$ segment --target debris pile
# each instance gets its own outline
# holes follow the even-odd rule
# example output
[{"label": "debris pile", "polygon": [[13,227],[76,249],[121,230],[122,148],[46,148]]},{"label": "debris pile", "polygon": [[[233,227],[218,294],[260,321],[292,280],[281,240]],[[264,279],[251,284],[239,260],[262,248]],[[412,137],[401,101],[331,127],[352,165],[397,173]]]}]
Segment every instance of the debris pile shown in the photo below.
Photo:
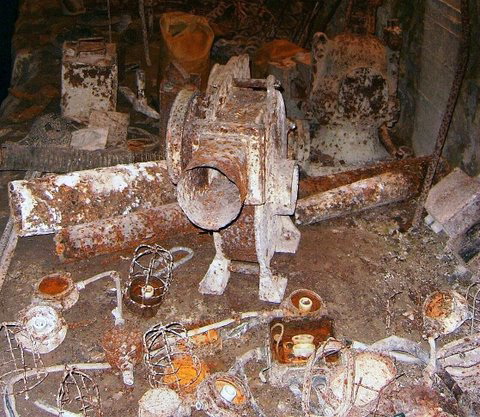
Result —
[{"label": "debris pile", "polygon": [[[39,116],[56,97],[62,114],[50,113],[35,118],[24,135],[0,145],[0,170],[28,171],[26,177],[8,182],[9,218],[0,242],[0,291],[19,237],[52,235],[58,262],[71,262],[73,272],[24,270],[34,280],[26,298],[21,290],[14,321],[0,320],[0,386],[6,417],[16,417],[31,406],[55,416],[86,417],[110,415],[105,406],[124,396],[140,417],[186,417],[200,412],[211,417],[267,417],[261,401],[272,392],[288,392],[291,409],[306,416],[365,417],[372,415],[406,415],[413,401],[418,415],[451,415],[480,407],[480,284],[476,275],[463,296],[460,283],[448,288],[423,286],[431,293],[424,299],[409,288],[398,290],[385,267],[362,255],[356,241],[354,257],[381,270],[392,296],[368,287],[383,307],[378,316],[387,316],[386,334],[391,332],[393,299],[404,292],[421,311],[423,321],[409,311],[402,314],[423,331],[422,341],[394,335],[366,344],[338,331],[334,323],[343,313],[332,302],[332,293],[311,290],[337,278],[346,287],[362,276],[335,276],[335,260],[331,261],[330,275],[309,277],[299,285],[301,236],[314,228],[307,226],[416,198],[433,157],[417,157],[390,134],[399,112],[398,77],[402,29],[394,18],[377,24],[376,12],[382,1],[349,1],[342,10],[339,2],[289,2],[284,11],[272,10],[270,2],[237,0],[230,2],[134,1],[135,18],[128,1],[64,0],[58,7],[64,21],[75,15],[75,25],[54,37],[61,91],[45,86],[42,103],[14,113],[16,96],[34,100],[34,94],[21,91],[22,68],[37,74],[32,51],[17,52],[11,93],[1,108],[16,124],[32,113]],[[456,260],[477,275],[480,257],[479,181],[456,169],[448,175],[449,167],[441,160],[435,184],[428,197],[426,223],[436,232],[444,231]],[[258,297],[251,297],[252,303],[273,302],[277,308],[229,313],[238,301],[232,295],[227,307],[218,305],[212,295],[229,294],[228,282],[236,273],[258,276]],[[198,310],[185,277],[199,271],[203,276],[197,290],[215,313],[215,320]],[[323,6],[330,17],[343,10],[346,27],[330,36],[318,30]],[[190,233],[213,239],[213,249],[180,246]],[[408,245],[409,236],[399,226],[384,234]],[[73,323],[72,314],[81,304],[89,323]],[[97,333],[89,327],[107,317],[110,325]],[[176,280],[177,270],[195,256],[184,276]],[[57,374],[58,391],[43,381],[52,374]],[[355,309],[355,299],[348,307],[365,322],[373,319]],[[278,261],[289,266],[280,270],[273,255],[290,253]],[[306,286],[285,296],[288,285]],[[118,266],[105,267],[118,251]],[[117,394],[110,391],[118,381],[124,382]],[[325,262],[319,250],[313,263]],[[106,371],[117,376],[105,383]],[[182,299],[171,297],[181,287]],[[188,304],[188,318],[183,310],[180,304]],[[38,393],[48,400],[32,400]],[[96,258],[95,271],[87,274]]]}]

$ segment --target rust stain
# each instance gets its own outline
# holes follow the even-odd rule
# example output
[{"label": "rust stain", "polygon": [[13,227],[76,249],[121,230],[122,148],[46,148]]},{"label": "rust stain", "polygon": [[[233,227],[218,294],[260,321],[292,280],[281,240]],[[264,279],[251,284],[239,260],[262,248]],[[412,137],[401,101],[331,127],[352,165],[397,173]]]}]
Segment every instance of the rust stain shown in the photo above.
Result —
[{"label": "rust stain", "polygon": [[38,288],[39,292],[49,295],[56,295],[60,294],[65,291],[68,287],[69,283],[61,274],[55,274],[50,276],[45,277],[41,282]]},{"label": "rust stain", "polygon": [[453,299],[451,295],[447,293],[441,292],[437,292],[432,298],[429,304],[426,306],[425,313],[428,317],[433,318],[440,318],[447,317],[451,313],[453,306]]}]

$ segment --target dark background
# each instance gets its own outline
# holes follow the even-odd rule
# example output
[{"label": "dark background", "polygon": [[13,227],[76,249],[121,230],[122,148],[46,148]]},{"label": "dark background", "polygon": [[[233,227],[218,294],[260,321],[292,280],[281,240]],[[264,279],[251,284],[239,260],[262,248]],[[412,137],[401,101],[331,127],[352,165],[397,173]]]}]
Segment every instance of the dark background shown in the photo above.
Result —
[{"label": "dark background", "polygon": [[15,21],[17,17],[18,7],[18,0],[0,0],[0,103],[6,97],[10,80],[12,64],[12,58],[11,43],[14,29]]}]

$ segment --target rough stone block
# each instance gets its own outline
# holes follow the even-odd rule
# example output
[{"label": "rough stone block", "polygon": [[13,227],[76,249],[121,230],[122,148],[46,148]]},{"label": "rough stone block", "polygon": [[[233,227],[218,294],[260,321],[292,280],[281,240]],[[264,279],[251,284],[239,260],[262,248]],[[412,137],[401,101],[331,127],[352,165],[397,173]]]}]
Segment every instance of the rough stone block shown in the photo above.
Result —
[{"label": "rough stone block", "polygon": [[80,129],[72,133],[71,146],[76,149],[94,151],[94,150],[105,149],[109,132],[109,128],[102,128],[99,127],[95,128],[88,128]]},{"label": "rough stone block", "polygon": [[477,177],[470,177],[461,170],[457,168],[432,188],[426,201],[425,208],[434,221],[442,225],[443,230],[452,238],[464,232],[472,225],[480,220],[480,179]]}]

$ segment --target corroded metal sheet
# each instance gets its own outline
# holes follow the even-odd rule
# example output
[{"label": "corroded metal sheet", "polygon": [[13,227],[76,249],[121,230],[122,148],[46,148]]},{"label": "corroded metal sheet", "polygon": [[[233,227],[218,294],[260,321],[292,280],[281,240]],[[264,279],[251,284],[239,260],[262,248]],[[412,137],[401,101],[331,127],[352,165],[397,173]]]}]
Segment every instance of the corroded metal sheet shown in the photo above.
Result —
[{"label": "corroded metal sheet", "polygon": [[14,218],[19,235],[26,236],[51,233],[72,225],[91,222],[116,216],[124,215],[141,208],[147,209],[161,206],[176,201],[175,190],[169,179],[165,160],[125,165],[75,172],[63,175],[51,175],[32,180],[13,181],[9,185],[9,193],[11,213]]},{"label": "corroded metal sheet", "polygon": [[130,214],[99,220],[95,222],[77,225],[62,229],[55,235],[56,251],[58,256],[64,261],[80,259],[86,259],[92,256],[124,250],[136,247],[141,243],[158,242],[169,237],[182,235],[199,231],[187,218],[178,204],[172,203],[157,208],[147,209],[142,209]]},{"label": "corroded metal sheet", "polygon": [[254,228],[254,206],[244,206],[241,213],[234,223],[233,223],[228,227],[220,231],[222,238],[222,249],[226,257],[230,259],[234,259],[240,261],[257,262]]}]

